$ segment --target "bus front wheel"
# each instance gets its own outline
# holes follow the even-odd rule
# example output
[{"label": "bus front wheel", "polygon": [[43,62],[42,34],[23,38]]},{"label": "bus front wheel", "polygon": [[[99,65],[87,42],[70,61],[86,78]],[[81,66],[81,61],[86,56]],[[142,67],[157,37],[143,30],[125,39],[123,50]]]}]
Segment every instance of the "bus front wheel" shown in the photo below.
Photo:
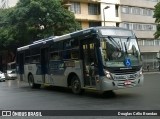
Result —
[{"label": "bus front wheel", "polygon": [[39,84],[35,84],[34,82],[34,78],[32,74],[30,74],[28,78],[29,86],[32,88],[40,88],[41,85]]},{"label": "bus front wheel", "polygon": [[81,84],[79,78],[77,76],[73,76],[71,82],[72,92],[75,94],[80,94],[84,91],[81,89]]}]

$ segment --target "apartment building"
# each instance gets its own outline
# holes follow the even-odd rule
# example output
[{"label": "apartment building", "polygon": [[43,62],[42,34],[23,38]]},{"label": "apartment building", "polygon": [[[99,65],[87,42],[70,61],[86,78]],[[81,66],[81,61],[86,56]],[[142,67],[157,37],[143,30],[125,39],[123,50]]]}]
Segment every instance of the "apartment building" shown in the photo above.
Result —
[{"label": "apartment building", "polygon": [[[147,65],[149,65],[151,69],[155,69],[159,66],[157,58],[157,54],[160,50],[160,40],[156,39],[154,39],[154,34],[156,30],[156,27],[155,20],[153,17],[154,11],[154,7],[160,0],[63,0],[63,6],[75,14],[75,16],[76,20],[80,23],[83,29],[90,27],[97,26],[113,26],[122,27],[133,30],[135,33],[138,39],[139,46],[142,53],[144,68],[145,69]],[[19,0],[0,0],[0,7],[2,8],[6,8],[14,6],[18,1]]]},{"label": "apartment building", "polygon": [[19,0],[0,0],[0,8],[4,9],[7,8],[15,6],[18,1]]},{"label": "apartment building", "polygon": [[138,41],[142,55],[144,67],[145,70],[147,66],[148,65],[149,65],[151,69],[155,69],[159,66],[157,58],[157,54],[160,50],[160,40],[156,39],[154,39],[154,34],[156,30],[156,28],[155,19],[153,18],[154,10],[154,6],[160,1],[158,0],[64,0],[64,6],[68,7],[68,9],[74,13],[76,18],[79,22],[81,25],[83,29],[94,26],[113,26],[122,27],[133,30],[136,35],[138,39]]}]

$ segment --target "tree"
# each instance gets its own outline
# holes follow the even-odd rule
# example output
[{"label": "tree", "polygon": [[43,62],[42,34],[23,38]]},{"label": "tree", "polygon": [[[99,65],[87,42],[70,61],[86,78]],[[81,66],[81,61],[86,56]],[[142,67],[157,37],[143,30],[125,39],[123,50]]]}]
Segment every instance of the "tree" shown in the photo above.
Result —
[{"label": "tree", "polygon": [[155,35],[155,38],[159,38],[160,36],[160,3],[159,1],[155,7],[154,14],[154,16],[152,17],[156,18],[155,23],[157,23],[157,30],[154,35]]},{"label": "tree", "polygon": [[[6,36],[5,41],[3,40],[5,47],[12,47],[14,43],[14,47],[18,47],[32,42],[36,40],[42,39],[50,36],[57,35],[61,35],[78,30],[79,28],[80,30],[80,25],[75,20],[74,14],[66,9],[61,5],[61,0],[20,0],[16,6],[9,11],[6,18],[7,20],[7,25],[0,30],[2,30],[2,35],[0,32],[0,39],[3,35],[5,37],[1,38],[4,39]],[[9,28],[7,27],[6,26],[9,26]]]},{"label": "tree", "polygon": [[56,35],[54,36],[61,35],[81,29],[79,24],[76,21],[73,13],[64,8],[61,4],[61,0],[19,0],[19,1],[15,7],[7,9],[0,9],[0,49],[3,50],[9,50],[15,54],[17,47],[23,46],[33,42],[33,41],[45,38],[51,36]]},{"label": "tree", "polygon": [[11,8],[9,9],[0,9],[0,48],[1,50],[5,48],[5,42],[7,41],[9,32],[8,17],[8,15],[12,9]]}]

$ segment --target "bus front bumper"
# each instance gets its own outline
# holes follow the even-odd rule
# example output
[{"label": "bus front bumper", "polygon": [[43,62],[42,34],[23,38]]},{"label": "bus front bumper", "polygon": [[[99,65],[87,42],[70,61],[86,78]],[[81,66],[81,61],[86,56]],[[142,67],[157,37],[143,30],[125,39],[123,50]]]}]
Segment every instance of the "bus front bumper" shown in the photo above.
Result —
[{"label": "bus front bumper", "polygon": [[130,79],[126,80],[128,79],[124,80],[115,80],[117,81],[108,79],[106,77],[102,77],[101,79],[102,83],[101,81],[102,86],[101,89],[103,91],[113,90],[122,89],[129,88],[138,87],[143,85],[144,79],[143,75],[135,79],[129,80]]}]

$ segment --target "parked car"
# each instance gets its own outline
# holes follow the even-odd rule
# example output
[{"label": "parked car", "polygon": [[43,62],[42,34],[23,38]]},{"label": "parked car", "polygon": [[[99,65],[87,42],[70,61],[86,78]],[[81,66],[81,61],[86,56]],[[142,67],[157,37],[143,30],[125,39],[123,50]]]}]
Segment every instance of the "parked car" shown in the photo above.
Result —
[{"label": "parked car", "polygon": [[5,81],[5,74],[4,73],[0,71],[0,81],[2,81],[0,82]]},{"label": "parked car", "polygon": [[7,70],[6,77],[6,79],[9,79],[7,80],[12,79],[16,79],[17,78],[17,74],[15,70]]}]

